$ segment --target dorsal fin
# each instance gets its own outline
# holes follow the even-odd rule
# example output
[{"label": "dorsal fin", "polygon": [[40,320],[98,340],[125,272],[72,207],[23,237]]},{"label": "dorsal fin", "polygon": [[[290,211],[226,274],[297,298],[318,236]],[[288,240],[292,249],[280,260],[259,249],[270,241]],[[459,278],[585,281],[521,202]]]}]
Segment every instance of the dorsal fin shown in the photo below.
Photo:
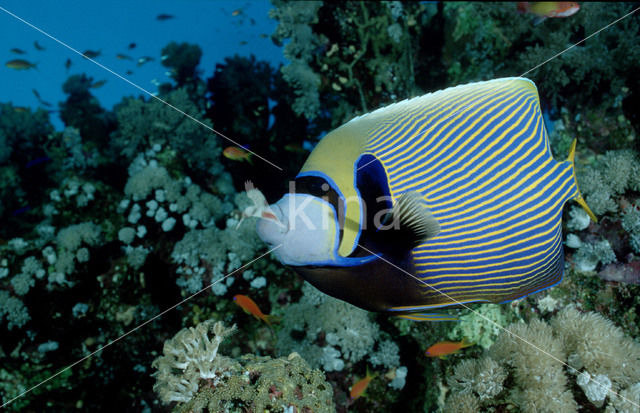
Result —
[{"label": "dorsal fin", "polygon": [[394,228],[398,229],[402,232],[408,234],[411,248],[415,248],[427,239],[432,238],[440,232],[440,225],[426,205],[422,196],[418,191],[410,191],[401,195],[392,209],[390,217],[393,223]]}]

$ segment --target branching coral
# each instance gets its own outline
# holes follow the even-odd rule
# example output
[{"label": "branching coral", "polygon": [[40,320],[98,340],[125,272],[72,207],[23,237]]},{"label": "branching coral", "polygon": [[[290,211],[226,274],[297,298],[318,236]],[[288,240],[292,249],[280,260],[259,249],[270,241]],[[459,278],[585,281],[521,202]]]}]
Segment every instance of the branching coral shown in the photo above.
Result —
[{"label": "branching coral", "polygon": [[80,133],[83,137],[90,137],[100,145],[104,145],[108,140],[109,135],[115,128],[115,124],[112,113],[107,111],[101,107],[98,101],[90,92],[90,88],[93,83],[93,79],[83,74],[79,75],[71,75],[63,85],[63,92],[68,95],[66,101],[60,105],[60,116],[66,126],[71,126],[79,129]]},{"label": "branching coral", "polygon": [[[489,353],[492,359],[501,362],[509,368],[518,386],[511,396],[518,405],[526,412],[564,412],[577,411],[577,405],[567,387],[567,378],[560,363],[554,359],[565,360],[566,356],[562,341],[556,339],[553,335],[551,326],[541,321],[535,320],[528,324],[511,324],[507,328],[513,335],[503,332],[491,348]],[[530,345],[523,344],[523,340]]]},{"label": "branching coral", "polygon": [[492,304],[484,304],[477,307],[474,312],[469,312],[459,317],[459,322],[450,331],[448,335],[449,339],[456,340],[460,340],[465,339],[486,349],[490,347],[501,331],[500,327],[508,324],[507,313],[504,306]]},{"label": "branching coral", "polygon": [[[292,351],[298,352],[314,367],[322,366],[326,371],[342,370],[347,362],[358,362],[371,353],[379,336],[379,328],[377,324],[370,321],[368,313],[347,303],[325,295],[318,291],[309,284],[305,284],[303,288],[304,295],[299,302],[290,306],[284,314],[282,322],[283,327],[278,333],[278,339],[277,348],[282,355]],[[394,363],[386,367],[396,367],[398,359],[387,353],[383,355],[377,353],[373,353],[376,364],[386,363]],[[388,350],[395,350],[388,344],[381,344],[380,350],[389,346]],[[322,344],[317,343],[319,338],[323,338]]]},{"label": "branching coral", "polygon": [[6,315],[7,327],[10,330],[16,327],[21,327],[30,320],[29,312],[22,302],[17,298],[11,296],[8,292],[0,290],[0,322]]},{"label": "branching coral", "polygon": [[640,191],[640,163],[635,153],[630,150],[617,150],[607,152],[597,158],[596,163],[587,167],[578,175],[579,185],[591,210],[598,216],[609,212],[618,212],[618,206],[614,199],[628,190]]},{"label": "branching coral", "polygon": [[591,375],[600,374],[608,376],[615,384],[615,388],[621,388],[640,381],[640,345],[624,335],[623,331],[598,313],[580,313],[574,306],[569,306],[562,311],[551,321],[554,331],[565,343],[564,347],[568,354],[571,365],[577,369],[586,369]]},{"label": "branching coral", "polygon": [[38,203],[42,196],[42,185],[48,181],[47,177],[42,177],[42,170],[32,166],[40,165],[35,160],[47,159],[44,147],[48,137],[53,131],[53,127],[49,121],[49,114],[43,108],[33,112],[28,109],[19,108],[9,104],[0,104],[0,200],[0,218],[5,223],[0,230],[3,238],[11,237],[17,235],[11,233],[19,230],[17,223],[11,221],[13,217],[9,213],[23,207],[29,202]]},{"label": "branching coral", "polygon": [[197,73],[196,68],[200,61],[203,52],[199,46],[194,44],[171,42],[163,48],[161,52],[163,57],[161,64],[170,69],[170,76],[176,81],[178,88],[195,81]]}]

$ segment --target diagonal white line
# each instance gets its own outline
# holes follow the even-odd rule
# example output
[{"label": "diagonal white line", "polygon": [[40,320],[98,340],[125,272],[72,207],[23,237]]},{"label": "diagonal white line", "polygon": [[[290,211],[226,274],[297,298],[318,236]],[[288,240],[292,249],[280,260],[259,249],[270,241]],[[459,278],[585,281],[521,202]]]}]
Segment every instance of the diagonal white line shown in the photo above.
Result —
[{"label": "diagonal white line", "polygon": [[[453,302],[461,306],[505,332],[524,343],[525,343],[566,367],[574,373],[578,373],[577,370],[555,356],[516,334],[468,306],[452,297],[445,292],[433,286],[421,279],[408,272],[376,253],[358,244],[359,247],[409,276],[440,294],[446,297]],[[612,393],[637,407],[640,407],[639,405],[625,397],[614,391],[609,389],[608,392]],[[605,388],[604,385],[592,378],[591,379],[592,381],[603,388]]]},{"label": "diagonal white line", "polygon": [[263,254],[240,267],[232,271],[223,277],[205,287],[197,292],[168,308],[113,340],[77,361],[69,365],[48,378],[26,390],[3,404],[0,407],[1,408],[5,407],[43,384],[44,384],[66,371],[72,368],[78,364],[109,347],[125,337],[162,316],[168,312],[183,304],[203,292],[232,275],[271,253],[282,246],[282,243]]},{"label": "diagonal white line", "polygon": [[[549,58],[543,62],[528,70],[520,75],[519,77],[522,77],[546,64],[565,53],[571,49],[582,43],[592,37],[603,31],[631,15],[640,9],[638,6],[637,8],[628,13],[605,26],[581,40],[571,46]],[[448,119],[456,115],[470,107],[483,101],[480,99],[466,105],[446,117],[443,118],[443,121]],[[359,167],[356,171],[357,171],[376,161],[374,159]]]},{"label": "diagonal white line", "polygon": [[226,140],[248,152],[279,170],[283,172],[283,169],[275,164],[254,152],[244,147],[237,142],[211,127],[196,118],[164,100],[156,96],[147,90],[93,59],[86,56],[81,52],[36,26],[18,16],[1,6],[0,5],[0,10],[6,13],[49,38],[68,49],[90,61],[104,70],[119,78],[149,96],[157,100],[214,133]]},{"label": "diagonal white line", "polygon": [[545,61],[532,68],[520,75],[521,78],[530,72],[538,68],[563,54],[569,50],[573,48],[599,33],[604,30],[617,23],[639,10],[640,7],[637,8],[623,16],[605,26],[583,39],[564,50],[551,57]]}]

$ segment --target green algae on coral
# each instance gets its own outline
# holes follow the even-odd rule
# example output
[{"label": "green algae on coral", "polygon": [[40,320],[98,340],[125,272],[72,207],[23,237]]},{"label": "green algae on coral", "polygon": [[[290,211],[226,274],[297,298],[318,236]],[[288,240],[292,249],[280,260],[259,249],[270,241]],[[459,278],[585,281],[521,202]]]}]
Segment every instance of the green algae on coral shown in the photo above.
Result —
[{"label": "green algae on coral", "polygon": [[490,347],[498,336],[505,325],[512,320],[507,309],[504,305],[492,304],[483,304],[473,308],[473,310],[459,317],[459,323],[455,324],[448,334],[448,338],[454,340],[460,340],[465,339],[469,342],[474,343],[486,349]]}]

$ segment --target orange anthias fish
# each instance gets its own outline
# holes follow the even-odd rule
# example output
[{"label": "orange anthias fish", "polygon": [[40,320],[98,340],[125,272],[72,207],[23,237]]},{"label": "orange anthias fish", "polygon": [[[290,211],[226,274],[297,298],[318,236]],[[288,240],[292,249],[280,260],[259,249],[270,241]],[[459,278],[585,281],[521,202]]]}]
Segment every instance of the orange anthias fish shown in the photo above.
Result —
[{"label": "orange anthias fish", "polygon": [[252,162],[250,156],[252,154],[239,147],[233,146],[229,146],[223,150],[223,155],[227,158],[236,161],[240,161],[245,160],[251,164]]},{"label": "orange anthias fish", "polygon": [[278,321],[277,317],[263,313],[252,299],[245,295],[235,295],[233,298],[234,302],[239,306],[246,312],[252,315],[257,319],[262,319],[270,328],[272,322],[276,322]]},{"label": "orange anthias fish", "polygon": [[525,13],[528,12],[533,14],[541,18],[557,18],[568,17],[576,13],[581,8],[577,2],[518,2],[518,11]]},{"label": "orange anthias fish", "polygon": [[355,383],[351,388],[350,392],[350,396],[351,400],[355,400],[363,395],[370,382],[375,376],[370,374],[368,367],[367,369],[366,376]]},{"label": "orange anthias fish", "polygon": [[435,344],[430,347],[425,351],[425,355],[429,357],[438,357],[442,358],[448,355],[456,353],[463,348],[471,346],[475,344],[466,341],[466,339],[461,340],[463,341],[457,342],[445,341],[439,342]]}]

